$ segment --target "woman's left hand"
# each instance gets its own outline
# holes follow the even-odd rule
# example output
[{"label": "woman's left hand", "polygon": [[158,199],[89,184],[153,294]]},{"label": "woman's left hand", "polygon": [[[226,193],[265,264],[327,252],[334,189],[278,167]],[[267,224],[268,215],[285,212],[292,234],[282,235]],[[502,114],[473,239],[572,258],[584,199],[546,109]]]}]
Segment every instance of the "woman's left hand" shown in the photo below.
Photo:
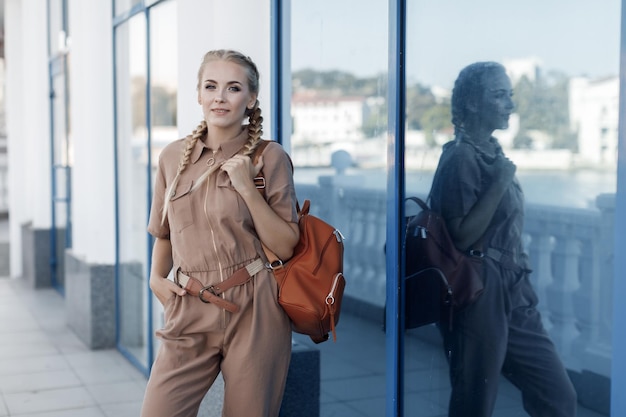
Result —
[{"label": "woman's left hand", "polygon": [[233,186],[237,192],[241,193],[256,188],[254,184],[253,179],[260,171],[263,165],[262,156],[260,157],[256,166],[252,166],[251,159],[247,156],[237,154],[223,163],[220,169],[227,173]]}]

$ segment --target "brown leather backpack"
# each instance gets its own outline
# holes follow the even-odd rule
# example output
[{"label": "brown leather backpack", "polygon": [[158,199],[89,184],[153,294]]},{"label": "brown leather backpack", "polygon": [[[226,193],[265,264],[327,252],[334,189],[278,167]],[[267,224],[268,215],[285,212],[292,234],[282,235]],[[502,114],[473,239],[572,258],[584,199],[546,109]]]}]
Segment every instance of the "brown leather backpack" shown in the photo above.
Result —
[{"label": "brown leather backpack", "polygon": [[[332,339],[336,341],[336,326],[338,322],[345,285],[343,270],[344,237],[339,230],[317,217],[309,214],[310,200],[305,200],[301,209],[298,206],[298,212],[300,236],[292,257],[288,260],[281,260],[272,252],[264,247],[268,260],[268,265],[272,270],[277,281],[279,290],[278,301],[291,320],[293,331],[308,335],[316,344],[328,340],[330,331],[334,334]],[[268,142],[264,140],[257,148],[251,159],[255,165]],[[261,170],[254,182],[263,195],[265,181]]]}]

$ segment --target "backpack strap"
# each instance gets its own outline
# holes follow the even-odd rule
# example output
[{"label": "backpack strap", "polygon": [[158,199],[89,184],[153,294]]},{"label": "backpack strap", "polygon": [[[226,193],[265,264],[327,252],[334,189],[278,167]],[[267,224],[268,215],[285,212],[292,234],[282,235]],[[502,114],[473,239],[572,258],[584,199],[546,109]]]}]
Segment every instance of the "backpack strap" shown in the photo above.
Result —
[{"label": "backpack strap", "polygon": [[[253,167],[257,164],[260,157],[270,141],[268,140],[261,139],[258,145],[251,156]],[[263,174],[263,167],[261,169],[255,178],[253,179],[256,187],[264,198],[265,196],[265,178]]]},{"label": "backpack strap", "polygon": [[[271,141],[269,140],[261,139],[259,144],[250,157],[253,165],[257,165],[258,161],[264,150]],[[255,178],[253,179],[256,187],[263,197],[265,198],[265,187],[266,183],[265,178],[263,172],[263,167],[261,169]],[[298,201],[296,199],[296,207],[298,215],[300,217],[301,209]],[[291,158],[289,158],[293,172],[294,167]]]},{"label": "backpack strap", "polygon": [[[261,244],[268,260],[266,267],[269,269],[275,269],[282,268],[283,264],[282,260],[261,242]],[[256,165],[264,150],[271,141],[267,140],[261,139],[259,144],[250,157],[253,165]],[[265,200],[265,189],[266,183],[262,168],[254,179],[255,186]],[[302,212],[297,201],[296,202],[298,217],[299,218]],[[306,204],[306,210],[308,213],[308,204]],[[292,164],[292,170],[293,168],[293,162]]]}]

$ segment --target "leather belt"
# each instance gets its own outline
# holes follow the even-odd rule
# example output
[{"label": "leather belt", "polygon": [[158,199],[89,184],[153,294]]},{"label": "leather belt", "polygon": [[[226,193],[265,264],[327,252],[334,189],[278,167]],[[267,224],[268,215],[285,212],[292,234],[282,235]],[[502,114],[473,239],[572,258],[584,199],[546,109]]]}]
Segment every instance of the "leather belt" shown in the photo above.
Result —
[{"label": "leather belt", "polygon": [[258,258],[246,266],[236,271],[224,281],[216,284],[206,286],[199,280],[183,273],[180,268],[176,271],[175,278],[175,282],[193,296],[198,296],[202,302],[214,304],[232,313],[239,312],[239,306],[220,297],[220,295],[229,289],[247,283],[253,276],[264,268],[264,261],[260,258]]},{"label": "leather belt", "polygon": [[492,259],[501,264],[503,268],[512,270],[516,273],[525,272],[530,273],[531,271],[530,269],[524,268],[518,265],[511,256],[501,251],[494,248],[489,247],[484,251],[484,255]]}]

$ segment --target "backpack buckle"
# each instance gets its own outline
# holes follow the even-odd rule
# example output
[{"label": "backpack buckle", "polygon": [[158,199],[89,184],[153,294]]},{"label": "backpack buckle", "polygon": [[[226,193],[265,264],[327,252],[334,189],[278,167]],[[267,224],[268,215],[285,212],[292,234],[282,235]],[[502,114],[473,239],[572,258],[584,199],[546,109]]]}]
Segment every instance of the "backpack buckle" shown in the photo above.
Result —
[{"label": "backpack buckle", "polygon": [[278,259],[270,262],[266,262],[266,264],[265,265],[267,269],[272,270],[278,269],[282,268],[284,264],[283,264],[282,260]]},{"label": "backpack buckle", "polygon": [[261,176],[262,177],[257,177],[253,178],[253,181],[257,189],[264,189],[266,185],[265,180],[265,178]]}]

